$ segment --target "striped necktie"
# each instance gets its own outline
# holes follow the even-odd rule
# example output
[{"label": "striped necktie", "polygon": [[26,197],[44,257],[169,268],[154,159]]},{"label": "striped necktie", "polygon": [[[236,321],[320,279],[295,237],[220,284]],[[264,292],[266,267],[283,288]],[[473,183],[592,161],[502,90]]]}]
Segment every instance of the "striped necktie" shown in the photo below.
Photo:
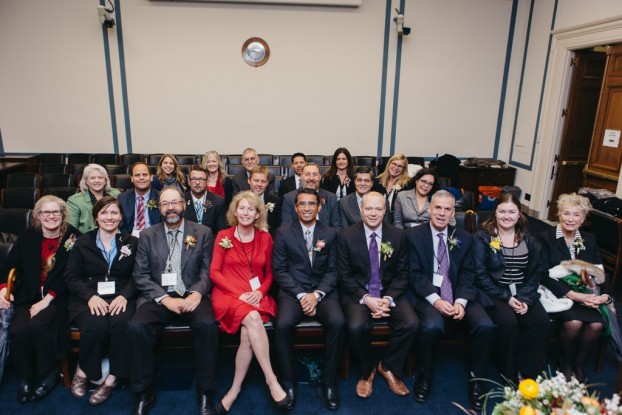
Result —
[{"label": "striped necktie", "polygon": [[139,232],[145,228],[145,212],[144,199],[143,195],[138,197],[138,202],[136,216],[136,228]]}]

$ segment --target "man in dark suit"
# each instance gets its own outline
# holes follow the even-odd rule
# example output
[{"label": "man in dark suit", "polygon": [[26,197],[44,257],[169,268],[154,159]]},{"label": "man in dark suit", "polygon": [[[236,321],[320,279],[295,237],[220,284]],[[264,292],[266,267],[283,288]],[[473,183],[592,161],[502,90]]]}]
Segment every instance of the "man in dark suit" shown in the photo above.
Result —
[{"label": "man in dark suit", "polygon": [[297,189],[302,188],[302,184],[301,180],[302,170],[306,164],[306,155],[302,153],[298,152],[292,155],[291,167],[294,173],[292,176],[286,178],[281,180],[278,193],[279,197],[283,198],[285,194]]},{"label": "man in dark suit", "polygon": [[288,223],[279,229],[273,250],[272,263],[274,278],[279,288],[275,338],[276,348],[279,359],[283,386],[294,402],[295,394],[295,364],[294,341],[296,326],[303,318],[314,318],[324,325],[326,332],[326,343],[322,385],[318,387],[318,393],[323,403],[328,409],[335,410],[339,408],[339,399],[337,387],[337,374],[345,339],[345,319],[339,303],[339,296],[336,288],[337,280],[336,260],[337,254],[337,230],[326,226],[316,219],[321,208],[319,193],[311,189],[302,189],[297,192],[295,201],[298,220]]},{"label": "man in dark suit", "polygon": [[[356,191],[339,200],[338,207],[341,227],[345,228],[361,221],[361,205],[363,196],[370,191],[372,186],[374,177],[373,170],[368,166],[359,166],[356,170],[354,179]],[[384,222],[390,224],[390,215],[386,214]],[[388,211],[388,201],[387,203],[387,213]]]},{"label": "man in dark suit", "polygon": [[211,229],[214,236],[221,230],[227,228],[226,214],[227,208],[223,197],[207,191],[207,181],[208,173],[204,168],[194,165],[191,169],[188,181],[190,189],[185,195],[186,207],[184,216],[187,220],[203,224]]},{"label": "man in dark suit", "polygon": [[405,232],[410,245],[410,286],[413,291],[411,298],[421,323],[418,345],[420,368],[414,387],[414,398],[419,402],[426,402],[429,396],[433,371],[433,355],[444,332],[446,321],[464,321],[468,324],[471,343],[470,351],[469,400],[474,409],[481,410],[483,403],[482,397],[484,390],[480,381],[473,379],[487,376],[489,369],[489,356],[494,334],[494,325],[482,306],[477,300],[477,289],[474,284],[475,277],[471,253],[472,237],[468,232],[448,225],[455,214],[454,206],[455,202],[452,194],[444,190],[439,190],[433,196],[429,207],[430,223],[409,229]]},{"label": "man in dark suit", "polygon": [[356,392],[359,397],[366,398],[371,396],[376,369],[373,363],[370,334],[370,327],[372,320],[386,319],[391,328],[389,345],[377,367],[378,372],[384,377],[392,391],[400,396],[408,395],[409,391],[400,378],[409,349],[418,329],[418,320],[410,302],[405,294],[408,286],[408,252],[407,243],[403,231],[391,225],[383,224],[386,208],[385,198],[379,193],[371,192],[363,196],[362,209],[362,222],[351,226],[343,230],[338,237],[338,256],[337,265],[342,306],[346,317],[352,347],[361,362],[361,376],[356,387]]},{"label": "man in dark suit", "polygon": [[257,165],[251,171],[249,179],[250,190],[262,199],[266,207],[268,230],[272,237],[274,238],[277,230],[281,222],[281,217],[282,201],[280,197],[267,193],[269,174],[266,167]]},{"label": "man in dark suit", "polygon": [[214,414],[213,395],[215,388],[215,374],[218,346],[218,329],[213,313],[210,296],[211,286],[209,271],[213,246],[213,237],[210,229],[202,225],[182,219],[185,205],[183,194],[177,188],[166,188],[161,193],[159,203],[164,222],[143,231],[138,245],[133,276],[138,291],[137,310],[128,326],[131,362],[131,387],[137,395],[133,415],[147,414],[155,403],[154,387],[155,375],[155,365],[154,348],[158,335],[165,326],[176,319],[190,326],[193,332],[197,376],[196,380],[199,415]]},{"label": "man in dark suit", "polygon": [[122,207],[122,214],[123,218],[120,227],[122,231],[138,236],[142,230],[161,222],[161,216],[157,204],[159,193],[157,190],[151,188],[152,178],[147,165],[142,162],[136,162],[131,169],[131,178],[134,188],[121,193],[118,198]]},{"label": "man in dark suit", "polygon": [[[232,177],[233,187],[233,195],[234,195],[242,191],[250,190],[249,179],[251,171],[259,162],[259,158],[255,149],[251,148],[247,148],[243,151],[242,158],[242,164],[244,165],[245,171],[238,173]],[[269,174],[269,178],[268,193],[274,194],[275,178],[273,174]]]},{"label": "man in dark suit", "polygon": [[[314,163],[308,163],[303,167],[302,178],[302,182],[303,188],[308,188],[317,191],[320,197],[322,207],[318,215],[318,220],[325,225],[330,227],[341,228],[338,211],[338,202],[335,194],[320,188],[321,176],[319,166]],[[297,216],[295,208],[295,199],[297,190],[287,193],[283,199],[283,205],[281,218],[281,224],[293,222],[297,220]]]}]

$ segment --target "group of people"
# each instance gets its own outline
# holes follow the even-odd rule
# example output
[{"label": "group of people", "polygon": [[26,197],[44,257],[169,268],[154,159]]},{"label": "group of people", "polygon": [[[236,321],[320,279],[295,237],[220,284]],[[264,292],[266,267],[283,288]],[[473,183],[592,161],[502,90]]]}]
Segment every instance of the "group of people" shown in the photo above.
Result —
[{"label": "group of people", "polygon": [[[408,352],[416,343],[418,370],[412,393],[416,401],[425,402],[431,393],[436,349],[447,324],[465,324],[470,340],[468,380],[470,404],[476,409],[482,409],[484,389],[479,379],[499,373],[510,381],[539,375],[552,316],[562,321],[560,370],[583,379],[583,362],[606,325],[597,307],[612,302],[608,294],[574,293],[566,283],[549,278],[548,270],[566,259],[581,259],[598,266],[601,262],[594,236],[579,229],[590,209],[589,200],[575,194],[561,196],[558,202],[559,226],[539,236],[530,234],[517,197],[507,192],[497,200],[493,214],[474,235],[455,227],[455,199],[451,192],[436,189],[435,170],[422,169],[410,180],[406,156],[391,156],[385,171],[375,179],[371,167],[359,167],[354,173],[351,154],[342,147],[335,152],[329,171],[322,177],[319,167],[297,152],[292,158],[293,175],[280,183],[279,196],[273,194],[274,177],[258,163],[257,152],[247,148],[241,159],[247,170],[229,179],[216,152],[207,152],[202,166],[193,166],[186,180],[173,155],[164,155],[153,178],[146,163],[133,164],[131,177],[134,188],[120,193],[111,187],[104,167],[87,165],[78,193],[66,202],[54,196],[43,196],[34,207],[35,226],[19,236],[0,272],[0,308],[15,307],[10,350],[20,378],[17,400],[22,403],[46,398],[58,380],[58,359],[67,352],[68,321],[80,328],[80,353],[70,392],[79,399],[88,395],[89,381],[102,381],[87,399],[96,406],[110,398],[120,378],[128,378],[136,397],[133,414],[146,414],[155,404],[156,359],[153,351],[160,331],[174,320],[186,323],[193,332],[196,367],[197,402],[200,414],[226,414],[237,400],[253,357],[258,361],[275,406],[284,410],[294,409],[296,400],[296,355],[294,348],[296,325],[305,319],[315,319],[325,327],[326,347],[318,395],[327,409],[339,408],[338,369],[347,343],[361,362],[356,394],[363,399],[371,397],[376,373],[385,379],[392,392],[403,397],[411,392],[401,379]],[[220,332],[240,335],[232,383],[223,397],[214,397]],[[570,310],[548,315],[539,301],[539,283],[575,302]],[[373,321],[386,321],[392,333],[379,363],[372,360],[370,331]],[[280,380],[273,370],[264,323],[273,319]],[[17,268],[18,281],[9,301],[5,300],[7,270]],[[100,364],[108,352],[110,372],[104,377]],[[496,370],[491,357],[493,350],[502,353]]]}]

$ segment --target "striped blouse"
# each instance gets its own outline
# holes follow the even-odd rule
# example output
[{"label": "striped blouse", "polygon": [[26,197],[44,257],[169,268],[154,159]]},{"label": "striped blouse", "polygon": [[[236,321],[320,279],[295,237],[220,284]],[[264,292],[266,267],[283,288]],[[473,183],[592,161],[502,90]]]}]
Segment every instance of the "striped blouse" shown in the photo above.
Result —
[{"label": "striped blouse", "polygon": [[528,263],[528,247],[523,239],[517,246],[512,248],[502,247],[502,251],[505,260],[506,268],[499,282],[506,285],[515,284],[521,284],[525,277],[524,273]]}]

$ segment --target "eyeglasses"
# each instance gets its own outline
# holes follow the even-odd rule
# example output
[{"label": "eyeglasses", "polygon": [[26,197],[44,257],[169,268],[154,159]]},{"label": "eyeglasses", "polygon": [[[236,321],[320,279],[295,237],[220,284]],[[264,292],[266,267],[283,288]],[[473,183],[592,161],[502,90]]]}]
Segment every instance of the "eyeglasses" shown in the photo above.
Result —
[{"label": "eyeglasses", "polygon": [[41,211],[40,214],[41,216],[46,218],[50,216],[54,216],[56,217],[61,216],[61,210],[57,210],[49,211],[45,210],[47,211]]},{"label": "eyeglasses", "polygon": [[357,183],[363,183],[361,184],[368,183],[372,183],[372,180],[370,179],[361,179],[357,178],[355,181]]},{"label": "eyeglasses", "polygon": [[431,187],[434,185],[434,182],[431,182],[423,179],[419,179],[419,182],[423,185]]},{"label": "eyeglasses", "polygon": [[160,202],[160,206],[166,208],[173,207],[182,203],[184,203],[181,201],[172,201],[168,202]]},{"label": "eyeglasses", "polygon": [[205,178],[191,178],[193,177],[189,178],[189,181],[194,182],[204,182],[208,180]]},{"label": "eyeglasses", "polygon": [[257,158],[255,157],[250,157],[246,158],[243,158],[242,161],[245,162],[252,162],[257,160]]},{"label": "eyeglasses", "polygon": [[405,166],[396,162],[391,162],[390,165],[391,166],[398,169],[403,170],[405,169]]},{"label": "eyeglasses", "polygon": [[318,205],[318,203],[313,201],[309,201],[311,202],[299,202],[295,205],[305,208],[303,207],[314,207]]}]

